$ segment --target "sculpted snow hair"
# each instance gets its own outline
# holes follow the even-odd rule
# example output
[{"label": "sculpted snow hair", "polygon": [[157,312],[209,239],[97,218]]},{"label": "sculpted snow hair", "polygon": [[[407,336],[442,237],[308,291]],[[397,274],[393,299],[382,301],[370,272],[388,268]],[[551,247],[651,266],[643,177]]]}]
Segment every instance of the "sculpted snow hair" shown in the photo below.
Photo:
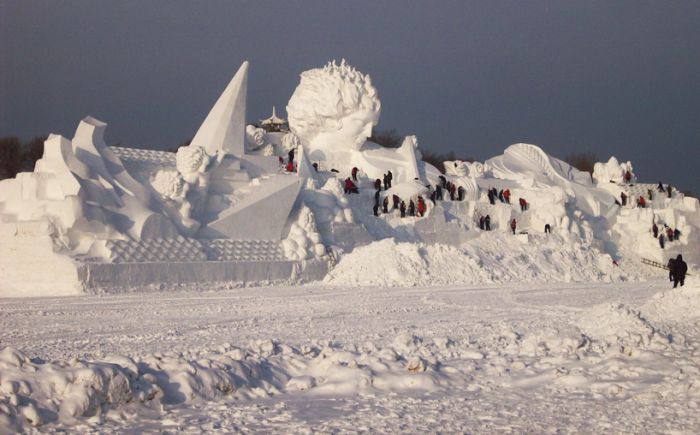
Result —
[{"label": "sculpted snow hair", "polygon": [[295,90],[287,106],[290,128],[299,138],[308,143],[320,132],[331,132],[339,130],[343,127],[343,118],[355,114],[364,114],[367,122],[376,125],[379,117],[381,105],[369,76],[361,73],[346,63],[344,58],[339,65],[334,61],[330,62],[322,68],[318,68],[302,72],[299,84]]}]

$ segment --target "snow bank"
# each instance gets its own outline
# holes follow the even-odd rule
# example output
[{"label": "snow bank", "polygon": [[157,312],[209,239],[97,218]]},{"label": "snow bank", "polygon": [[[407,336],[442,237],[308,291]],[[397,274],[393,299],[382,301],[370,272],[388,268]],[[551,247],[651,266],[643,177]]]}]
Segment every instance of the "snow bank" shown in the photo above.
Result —
[{"label": "snow bank", "polygon": [[393,345],[381,348],[370,343],[361,346],[351,345],[346,348],[328,341],[293,347],[270,340],[258,340],[250,343],[246,350],[227,344],[212,352],[192,352],[188,354],[152,354],[136,360],[126,356],[113,356],[101,361],[86,361],[75,359],[70,361],[36,362],[20,351],[7,347],[0,354],[0,433],[8,433],[51,423],[74,425],[84,418],[99,422],[121,416],[110,412],[131,403],[158,409],[164,404],[172,405],[201,400],[213,400],[229,396],[241,399],[267,397],[288,392],[306,391],[315,395],[356,394],[363,391],[437,391],[447,376],[441,373],[435,354],[439,346],[408,334],[398,335]]},{"label": "snow bank", "polygon": [[600,281],[607,282],[640,279],[636,271],[627,271],[614,265],[610,256],[601,253],[591,245],[568,241],[558,236],[519,235],[515,236],[497,233],[486,233],[459,248],[439,244],[429,245],[396,242],[392,239],[385,239],[357,249],[343,257],[335,268],[330,271],[324,282],[335,285],[405,287],[490,283],[524,281],[539,282],[559,281],[568,282]]}]

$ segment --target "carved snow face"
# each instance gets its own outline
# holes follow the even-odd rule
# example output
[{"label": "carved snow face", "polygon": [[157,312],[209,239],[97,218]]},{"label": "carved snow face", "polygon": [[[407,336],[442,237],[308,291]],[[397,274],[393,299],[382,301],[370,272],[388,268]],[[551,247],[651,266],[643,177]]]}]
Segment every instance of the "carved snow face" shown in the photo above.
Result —
[{"label": "carved snow face", "polygon": [[359,111],[342,118],[338,123],[340,128],[334,134],[336,142],[340,146],[358,149],[363,145],[367,138],[371,136],[373,124],[371,116],[367,111]]},{"label": "carved snow face", "polygon": [[320,150],[331,153],[351,149],[359,149],[371,133],[372,126],[377,124],[381,106],[375,89],[372,85],[370,77],[356,70],[343,61],[339,66],[334,61],[322,68],[313,69],[302,73],[300,82],[289,101],[287,106],[290,128],[299,138],[304,146],[308,146],[308,151]]}]

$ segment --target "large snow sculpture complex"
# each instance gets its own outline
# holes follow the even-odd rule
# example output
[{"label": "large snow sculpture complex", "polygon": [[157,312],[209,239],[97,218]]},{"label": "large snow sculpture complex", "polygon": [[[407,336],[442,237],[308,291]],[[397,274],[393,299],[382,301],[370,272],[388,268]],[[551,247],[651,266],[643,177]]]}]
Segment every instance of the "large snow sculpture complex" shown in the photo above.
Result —
[{"label": "large snow sculpture complex", "polygon": [[[444,161],[445,175],[422,160],[416,136],[406,136],[398,149],[385,148],[368,140],[382,107],[370,78],[342,61],[304,72],[287,106],[291,130],[267,130],[245,125],[248,63],[244,62],[219,97],[188,146],[181,147],[177,153],[107,146],[104,141],[105,123],[88,116],[81,121],[72,140],[51,134],[34,171],[0,182],[0,297],[75,293],[83,291],[121,291],[148,286],[186,283],[291,281],[323,278],[332,262],[359,247],[387,237],[401,242],[458,245],[478,257],[479,245],[510,252],[521,242],[542,250],[545,257],[566,257],[581,247],[612,268],[612,258],[666,260],[668,252],[681,253],[691,264],[700,262],[700,207],[697,200],[671,190],[659,192],[655,184],[623,183],[623,173],[633,170],[630,162],[620,163],[614,158],[595,165],[594,178],[549,155],[535,145],[516,144],[485,162]],[[664,249],[650,234],[652,223],[681,231]],[[510,233],[510,222],[516,221],[518,234],[496,234],[479,229],[488,216],[493,232]],[[396,197],[408,207],[413,203],[418,212],[401,218]],[[479,258],[464,258],[490,275],[489,264]],[[353,175],[357,194],[344,192],[345,180]],[[638,197],[649,198],[647,208],[634,207]],[[386,256],[393,256],[394,242],[374,245],[389,247]],[[623,192],[630,199],[626,205],[617,203]],[[385,185],[379,192],[373,187],[377,179]],[[551,251],[557,243],[564,244],[559,252]],[[554,234],[544,236],[545,226]]]},{"label": "large snow sculpture complex", "polygon": [[[209,281],[255,281],[284,280],[300,273],[298,252],[291,258],[285,257],[281,242],[303,180],[293,174],[277,174],[275,157],[257,159],[245,155],[245,116],[248,63],[244,62],[216,102],[189,145],[173,153],[106,146],[103,138],[106,124],[88,116],[81,122],[72,140],[52,134],[45,143],[44,155],[32,173],[21,173],[14,179],[0,181],[0,295],[69,293],[94,288],[105,289],[155,284]],[[35,268],[34,259],[43,263],[41,268]]]}]

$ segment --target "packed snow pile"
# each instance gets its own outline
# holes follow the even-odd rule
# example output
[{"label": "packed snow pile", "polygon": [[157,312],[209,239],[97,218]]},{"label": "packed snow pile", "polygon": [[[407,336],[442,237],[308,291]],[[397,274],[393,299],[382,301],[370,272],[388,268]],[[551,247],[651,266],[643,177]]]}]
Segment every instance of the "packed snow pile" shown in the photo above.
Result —
[{"label": "packed snow pile", "polygon": [[214,400],[226,397],[250,399],[304,391],[317,395],[345,395],[376,391],[438,391],[447,383],[448,375],[441,372],[435,352],[439,352],[439,346],[416,337],[399,335],[395,345],[382,348],[370,343],[360,347],[353,345],[347,348],[327,341],[294,347],[271,340],[255,340],[245,349],[226,344],[211,352],[193,351],[188,355],[155,353],[136,360],[126,356],[108,357],[101,361],[74,360],[51,362],[35,362],[18,350],[7,347],[0,353],[0,432],[8,433],[49,424],[74,424],[83,418],[100,421],[120,416],[109,412],[130,405],[137,404],[159,410],[162,405],[184,404],[199,400]]},{"label": "packed snow pile", "polygon": [[644,276],[638,269],[628,269],[613,264],[613,258],[582,242],[568,243],[561,237],[549,236],[522,235],[520,240],[504,234],[493,233],[483,235],[459,247],[438,244],[429,245],[401,242],[388,239],[355,249],[352,253],[343,256],[338,265],[329,272],[324,282],[336,285],[405,287],[497,283],[517,281],[567,282],[639,280]]}]

